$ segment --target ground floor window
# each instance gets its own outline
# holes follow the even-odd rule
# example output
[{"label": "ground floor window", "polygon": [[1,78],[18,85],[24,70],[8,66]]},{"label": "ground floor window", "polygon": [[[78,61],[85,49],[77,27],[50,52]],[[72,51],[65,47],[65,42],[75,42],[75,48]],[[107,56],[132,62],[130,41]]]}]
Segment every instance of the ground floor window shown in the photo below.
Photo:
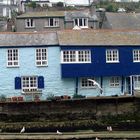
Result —
[{"label": "ground floor window", "polygon": [[94,83],[88,80],[89,79],[95,80],[95,78],[91,77],[93,78],[81,78],[80,80],[80,84],[82,88],[95,88],[95,85],[93,84]]},{"label": "ground floor window", "polygon": [[110,77],[110,79],[109,83],[110,87],[116,87],[120,86],[120,77],[116,76],[114,77]]},{"label": "ground floor window", "polygon": [[134,78],[134,88],[135,90],[138,89],[140,90],[140,75],[138,76],[134,76],[133,80]]},{"label": "ground floor window", "polygon": [[37,77],[35,76],[26,76],[22,77],[22,88],[23,92],[34,91],[36,91],[38,87],[37,85],[38,81],[37,83]]}]

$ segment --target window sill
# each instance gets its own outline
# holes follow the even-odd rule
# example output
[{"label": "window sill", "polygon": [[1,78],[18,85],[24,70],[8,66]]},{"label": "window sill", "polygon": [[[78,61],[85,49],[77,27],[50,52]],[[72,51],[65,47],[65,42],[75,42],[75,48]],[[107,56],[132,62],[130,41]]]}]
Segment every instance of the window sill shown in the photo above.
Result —
[{"label": "window sill", "polygon": [[48,67],[48,65],[36,65],[36,67]]},{"label": "window sill", "polygon": [[133,61],[133,63],[140,63],[140,61]]},{"label": "window sill", "polygon": [[17,65],[19,66],[7,66],[7,68],[19,68],[21,66]]},{"label": "window sill", "polygon": [[108,63],[121,63],[118,61],[113,61],[111,62],[105,62]]},{"label": "window sill", "polygon": [[60,26],[44,26],[44,28],[60,28]]},{"label": "window sill", "polygon": [[61,62],[61,64],[90,64],[92,62]]},{"label": "window sill", "polygon": [[25,29],[34,29],[35,27],[36,26],[32,27],[25,27]]}]

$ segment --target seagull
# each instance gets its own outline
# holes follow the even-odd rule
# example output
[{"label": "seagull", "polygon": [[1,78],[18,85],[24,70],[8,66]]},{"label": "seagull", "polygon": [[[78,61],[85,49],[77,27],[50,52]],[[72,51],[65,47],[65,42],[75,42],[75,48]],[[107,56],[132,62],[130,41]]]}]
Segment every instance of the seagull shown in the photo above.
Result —
[{"label": "seagull", "polygon": [[59,135],[62,135],[62,132],[59,132],[58,129],[56,133]]},{"label": "seagull", "polygon": [[100,140],[97,136],[95,139],[96,140]]},{"label": "seagull", "polygon": [[112,127],[111,126],[107,126],[107,130],[111,132],[112,131]]},{"label": "seagull", "polygon": [[25,131],[25,127],[23,125],[23,127],[20,132],[20,133],[24,133]]},{"label": "seagull", "polygon": [[92,79],[89,79],[87,80],[93,82],[93,85],[98,87],[102,92],[103,90],[100,85],[100,84],[96,82],[96,81]]}]

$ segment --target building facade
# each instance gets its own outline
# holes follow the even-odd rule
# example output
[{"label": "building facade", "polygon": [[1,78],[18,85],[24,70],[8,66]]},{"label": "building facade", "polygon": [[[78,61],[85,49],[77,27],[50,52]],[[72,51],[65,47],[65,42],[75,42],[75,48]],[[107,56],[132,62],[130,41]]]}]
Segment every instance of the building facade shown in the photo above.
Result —
[{"label": "building facade", "polygon": [[[3,94],[7,97],[19,96],[23,96],[27,100],[34,100],[35,98],[39,98],[44,101],[49,95],[60,96],[64,95],[73,96],[74,94],[83,95],[87,97],[100,96],[119,96],[127,94],[130,95],[140,94],[140,44],[140,35],[139,31],[98,31],[88,30],[72,31],[64,31],[41,33],[22,33],[0,34],[1,38],[0,50],[0,61],[1,71],[0,76],[2,80],[0,82],[0,87],[1,95]],[[93,83],[91,80],[95,80],[98,85]],[[6,37],[7,41],[4,41]]]},{"label": "building facade", "polygon": [[88,29],[86,28],[93,29],[99,29],[100,20],[99,19],[95,10],[91,10],[93,9],[92,7],[90,11],[88,8],[88,10],[70,11],[54,11],[36,12],[28,12],[21,15],[16,18],[16,30],[17,32],[21,32],[28,31],[26,32],[35,31],[45,31],[56,30],[54,31],[65,29],[72,29],[76,27],[74,26],[78,26],[81,29]]}]

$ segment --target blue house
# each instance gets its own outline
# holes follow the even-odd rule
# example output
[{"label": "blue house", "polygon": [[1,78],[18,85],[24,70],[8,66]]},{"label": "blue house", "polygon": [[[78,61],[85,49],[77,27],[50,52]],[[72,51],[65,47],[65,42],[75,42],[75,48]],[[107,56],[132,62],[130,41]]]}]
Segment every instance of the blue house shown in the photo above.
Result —
[{"label": "blue house", "polygon": [[[127,94],[131,95],[135,94],[139,94],[140,90],[140,36],[139,32],[133,31],[112,31],[108,30],[96,31],[82,30],[80,31],[67,31],[58,33],[59,43],[61,50],[61,71],[62,79],[67,79],[72,78],[75,83],[75,93],[90,96],[105,96],[122,95]],[[91,82],[91,79],[95,80],[100,86],[103,89],[101,90]]]},{"label": "blue house", "polygon": [[[77,94],[88,96],[108,96],[130,94],[128,95],[139,94],[140,88],[140,31],[111,31],[113,30],[106,31],[102,30],[98,31],[84,30],[73,31],[68,30],[64,31],[52,32],[20,33],[0,33],[0,65],[1,69],[0,78],[1,76],[0,85],[0,95],[4,94],[7,97],[19,96],[23,96],[27,100],[38,98],[43,100],[47,97],[52,94],[56,96],[67,95],[72,96],[76,93]],[[94,79],[100,86],[102,90],[100,90],[98,86],[95,85],[89,80]]]}]

